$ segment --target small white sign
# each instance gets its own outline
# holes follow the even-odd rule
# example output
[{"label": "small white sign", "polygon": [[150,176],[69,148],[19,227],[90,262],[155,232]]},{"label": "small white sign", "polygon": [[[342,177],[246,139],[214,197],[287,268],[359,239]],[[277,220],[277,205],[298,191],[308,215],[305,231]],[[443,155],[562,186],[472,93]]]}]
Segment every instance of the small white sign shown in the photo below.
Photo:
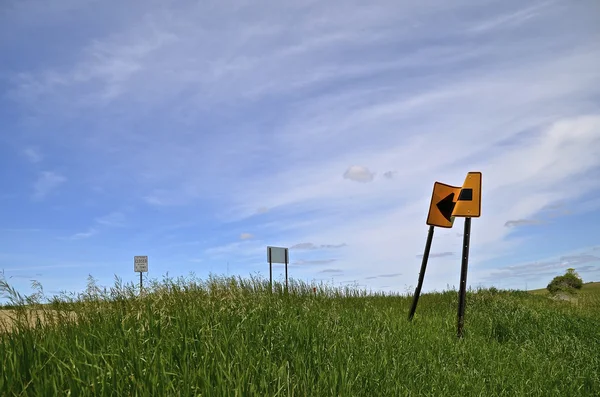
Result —
[{"label": "small white sign", "polygon": [[134,272],[148,272],[148,256],[134,256]]},{"label": "small white sign", "polygon": [[272,263],[280,263],[285,264],[289,263],[288,248],[278,247],[272,247],[268,246],[267,249],[267,262]]}]

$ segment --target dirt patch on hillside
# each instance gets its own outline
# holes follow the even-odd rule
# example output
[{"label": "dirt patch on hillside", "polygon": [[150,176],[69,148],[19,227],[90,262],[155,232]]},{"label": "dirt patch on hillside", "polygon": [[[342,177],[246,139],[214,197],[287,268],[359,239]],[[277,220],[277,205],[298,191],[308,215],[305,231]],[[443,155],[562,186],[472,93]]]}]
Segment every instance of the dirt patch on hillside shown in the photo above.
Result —
[{"label": "dirt patch on hillside", "polygon": [[61,319],[68,318],[68,320],[74,320],[76,316],[74,312],[60,312],[53,310],[39,310],[41,309],[28,310],[24,313],[19,313],[14,310],[6,309],[8,310],[0,310],[0,332],[9,332],[14,330],[18,325],[18,321],[26,322],[27,325],[31,326],[35,326],[39,321],[41,324],[45,324],[49,321]]}]

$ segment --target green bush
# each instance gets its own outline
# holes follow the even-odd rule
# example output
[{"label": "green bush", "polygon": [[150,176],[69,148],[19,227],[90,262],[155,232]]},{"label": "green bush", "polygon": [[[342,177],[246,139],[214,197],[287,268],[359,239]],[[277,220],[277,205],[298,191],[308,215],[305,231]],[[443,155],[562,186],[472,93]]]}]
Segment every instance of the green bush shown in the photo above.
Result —
[{"label": "green bush", "polygon": [[573,293],[582,288],[583,284],[581,277],[577,274],[573,268],[569,268],[564,275],[555,277],[547,286],[548,291],[553,295],[554,295],[560,292]]}]

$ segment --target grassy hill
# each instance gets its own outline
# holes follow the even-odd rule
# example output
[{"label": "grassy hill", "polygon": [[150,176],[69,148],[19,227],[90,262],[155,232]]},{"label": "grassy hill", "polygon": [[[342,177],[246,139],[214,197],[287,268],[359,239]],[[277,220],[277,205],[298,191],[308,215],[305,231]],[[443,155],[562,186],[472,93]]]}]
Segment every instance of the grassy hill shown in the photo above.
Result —
[{"label": "grassy hill", "polygon": [[482,290],[468,292],[464,339],[456,339],[457,291],[448,291],[422,295],[413,322],[406,321],[412,296],[371,295],[351,288],[335,289],[321,284],[314,293],[311,285],[293,281],[288,295],[279,282],[271,294],[267,281],[254,279],[215,278],[208,280],[183,280],[154,283],[143,297],[136,296],[135,287],[117,285],[105,295],[93,290],[71,302],[59,301],[38,307],[53,314],[35,322],[25,318],[31,310],[14,308],[13,331],[0,334],[0,395],[78,395],[337,396],[600,396],[600,287],[587,285],[576,302],[556,301],[534,292]]},{"label": "grassy hill", "polygon": [[[578,293],[585,295],[600,295],[600,282],[587,282],[589,283],[584,283],[582,289]],[[543,289],[530,290],[529,293],[545,296],[549,296],[549,291],[545,288],[541,288]]]}]

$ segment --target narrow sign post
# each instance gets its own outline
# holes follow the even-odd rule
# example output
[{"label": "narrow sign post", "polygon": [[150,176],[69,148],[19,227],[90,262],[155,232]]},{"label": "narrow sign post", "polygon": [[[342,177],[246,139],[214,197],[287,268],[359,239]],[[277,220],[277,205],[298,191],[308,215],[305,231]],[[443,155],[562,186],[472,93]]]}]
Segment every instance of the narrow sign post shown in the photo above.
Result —
[{"label": "narrow sign post", "polygon": [[482,176],[481,172],[469,172],[466,177],[453,210],[453,217],[465,217],[461,265],[460,283],[457,326],[457,334],[458,338],[463,338],[464,317],[466,302],[467,279],[471,226],[471,217],[480,217],[481,211],[481,196]]},{"label": "narrow sign post", "polygon": [[288,251],[286,248],[285,253],[285,280],[286,294],[288,291]]},{"label": "narrow sign post", "polygon": [[431,246],[434,233],[434,226],[430,226],[429,229],[427,238],[423,257],[417,286],[415,291],[411,308],[410,307],[409,318],[408,316],[409,322],[413,318],[415,313],[423,282],[430,251]]},{"label": "narrow sign post", "polygon": [[139,272],[140,274],[140,294],[141,294],[143,290],[143,286],[142,282],[143,278],[143,272],[148,272],[148,256],[134,256],[134,272]]},{"label": "narrow sign post", "polygon": [[269,252],[269,259],[268,257],[269,265],[270,283],[270,292],[272,292],[272,260],[270,254],[270,250]]},{"label": "narrow sign post", "polygon": [[460,285],[459,297],[458,312],[457,335],[461,339],[463,335],[464,317],[466,302],[466,292],[467,280],[468,262],[470,238],[471,220],[470,216],[465,218],[461,264]]}]

